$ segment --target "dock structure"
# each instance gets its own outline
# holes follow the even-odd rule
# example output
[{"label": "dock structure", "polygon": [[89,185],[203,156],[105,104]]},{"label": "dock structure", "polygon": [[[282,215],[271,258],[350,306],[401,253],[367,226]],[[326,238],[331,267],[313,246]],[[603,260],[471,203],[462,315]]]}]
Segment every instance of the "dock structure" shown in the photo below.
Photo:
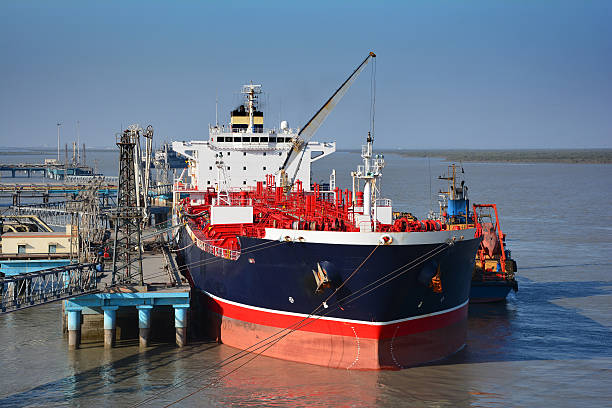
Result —
[{"label": "dock structure", "polygon": [[93,168],[85,165],[67,165],[63,163],[33,163],[32,164],[22,163],[13,164],[7,163],[0,164],[0,175],[5,178],[9,173],[11,178],[24,177],[30,178],[37,175],[41,177],[45,177],[58,180],[62,180],[67,176],[90,176],[94,174]]},{"label": "dock structure", "polygon": [[80,347],[82,315],[85,311],[89,314],[103,314],[104,340],[104,347],[111,348],[115,346],[117,322],[117,313],[120,308],[135,308],[138,313],[139,344],[143,347],[149,346],[151,328],[151,315],[154,309],[163,306],[171,306],[174,310],[174,323],[176,334],[176,343],[180,348],[187,344],[187,312],[190,307],[190,291],[188,287],[180,288],[165,289],[143,292],[124,292],[118,291],[90,294],[67,300],[65,304],[65,310],[67,317],[69,348],[75,349]]},{"label": "dock structure", "polygon": [[98,272],[94,263],[84,264],[65,265],[33,272],[24,273],[0,277],[0,314],[11,312],[68,298],[79,295],[98,291]]},{"label": "dock structure", "polygon": [[[64,311],[65,315],[64,326],[68,333],[68,348],[73,349],[79,348],[83,339],[94,342],[103,340],[105,348],[113,348],[117,339],[132,339],[138,336],[140,347],[148,347],[153,332],[155,337],[169,340],[170,330],[174,331],[173,338],[179,348],[188,344],[188,331],[191,307],[191,289],[180,276],[176,264],[163,259],[167,256],[160,254],[146,254],[143,258],[143,274],[146,285],[124,285],[108,286],[100,291],[72,298],[64,301]],[[100,284],[100,288],[111,283],[111,277],[108,273]]]}]

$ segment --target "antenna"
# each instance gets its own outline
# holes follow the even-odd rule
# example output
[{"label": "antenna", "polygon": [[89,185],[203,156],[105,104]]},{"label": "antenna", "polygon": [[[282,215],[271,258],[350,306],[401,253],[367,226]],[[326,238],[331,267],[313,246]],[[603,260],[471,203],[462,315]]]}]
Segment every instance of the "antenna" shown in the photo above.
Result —
[{"label": "antenna", "polygon": [[431,180],[432,178],[431,173],[431,169],[430,158],[428,154],[427,158],[428,158],[429,182],[429,191],[430,211],[432,211],[433,202],[432,197],[432,184]]},{"label": "antenna", "polygon": [[218,127],[218,91],[216,91],[215,111],[215,126]]}]

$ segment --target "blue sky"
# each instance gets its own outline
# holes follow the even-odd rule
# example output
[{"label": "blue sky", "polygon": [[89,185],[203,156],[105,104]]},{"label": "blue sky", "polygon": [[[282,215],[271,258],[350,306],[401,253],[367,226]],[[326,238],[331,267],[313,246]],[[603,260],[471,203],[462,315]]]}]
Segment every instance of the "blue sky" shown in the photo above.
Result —
[{"label": "blue sky", "polygon": [[[376,142],[380,148],[545,148],[612,147],[612,2],[608,1],[379,1],[239,2],[17,1],[0,1],[0,141],[3,146],[56,146],[56,122],[62,122],[62,145],[75,139],[77,119],[80,123],[81,139],[90,146],[113,146],[115,133],[130,123],[153,124],[157,139],[189,140],[206,138],[208,124],[215,121],[215,94],[219,95],[219,120],[227,122],[230,109],[236,106],[241,85],[250,81],[264,85],[266,126],[277,126],[280,115],[296,127],[303,125],[371,49],[377,53]],[[370,73],[367,68],[315,136],[316,140],[337,140],[339,148],[358,148],[369,129]]]}]

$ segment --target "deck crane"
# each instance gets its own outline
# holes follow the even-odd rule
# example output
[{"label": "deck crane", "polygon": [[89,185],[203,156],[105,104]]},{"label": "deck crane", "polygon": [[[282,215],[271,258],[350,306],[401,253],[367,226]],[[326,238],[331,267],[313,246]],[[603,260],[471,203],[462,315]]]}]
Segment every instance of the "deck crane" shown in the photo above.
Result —
[{"label": "deck crane", "polygon": [[[376,58],[376,53],[370,52],[366,58],[361,63],[353,72],[306,124],[292,141],[293,146],[288,152],[284,163],[279,171],[280,174],[281,184],[285,189],[285,191],[290,191],[293,185],[308,143],[326,118],[344,95],[348,89],[370,61],[372,59]],[[299,159],[293,175],[289,181],[286,171],[289,167],[299,156]]]}]

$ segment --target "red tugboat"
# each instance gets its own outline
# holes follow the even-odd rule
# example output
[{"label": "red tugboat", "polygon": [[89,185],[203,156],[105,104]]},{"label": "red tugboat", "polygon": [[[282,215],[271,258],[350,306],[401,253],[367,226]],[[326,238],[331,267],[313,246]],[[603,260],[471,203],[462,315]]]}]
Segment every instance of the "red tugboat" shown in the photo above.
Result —
[{"label": "red tugboat", "polygon": [[477,257],[473,275],[470,296],[470,301],[476,303],[495,302],[505,300],[510,290],[518,291],[518,284],[515,278],[515,274],[517,270],[517,264],[511,257],[511,252],[505,246],[506,235],[501,230],[496,204],[477,204],[473,205],[474,217],[477,223],[477,234],[484,237],[477,252]]},{"label": "red tugboat", "polygon": [[474,225],[450,226],[439,220],[416,220],[403,213],[393,213],[391,200],[381,197],[381,179],[385,161],[383,155],[373,154],[373,138],[369,132],[361,155],[363,162],[352,174],[352,190],[335,187],[335,171],[331,174],[329,187],[310,183],[310,163],[335,150],[335,144],[310,142],[310,138],[362,69],[375,55],[371,53],[301,130],[293,132],[283,120],[279,130],[263,128],[263,113],[256,108],[259,85],[245,85],[246,103],[232,112],[230,126],[211,127],[208,141],[174,142],[172,148],[188,159],[190,180],[178,179],[174,186],[174,221],[182,226],[177,238],[182,269],[193,287],[201,294],[209,314],[205,323],[217,340],[239,349],[288,360],[346,369],[398,369],[441,359],[462,348],[466,338],[470,282],[480,241]]}]

